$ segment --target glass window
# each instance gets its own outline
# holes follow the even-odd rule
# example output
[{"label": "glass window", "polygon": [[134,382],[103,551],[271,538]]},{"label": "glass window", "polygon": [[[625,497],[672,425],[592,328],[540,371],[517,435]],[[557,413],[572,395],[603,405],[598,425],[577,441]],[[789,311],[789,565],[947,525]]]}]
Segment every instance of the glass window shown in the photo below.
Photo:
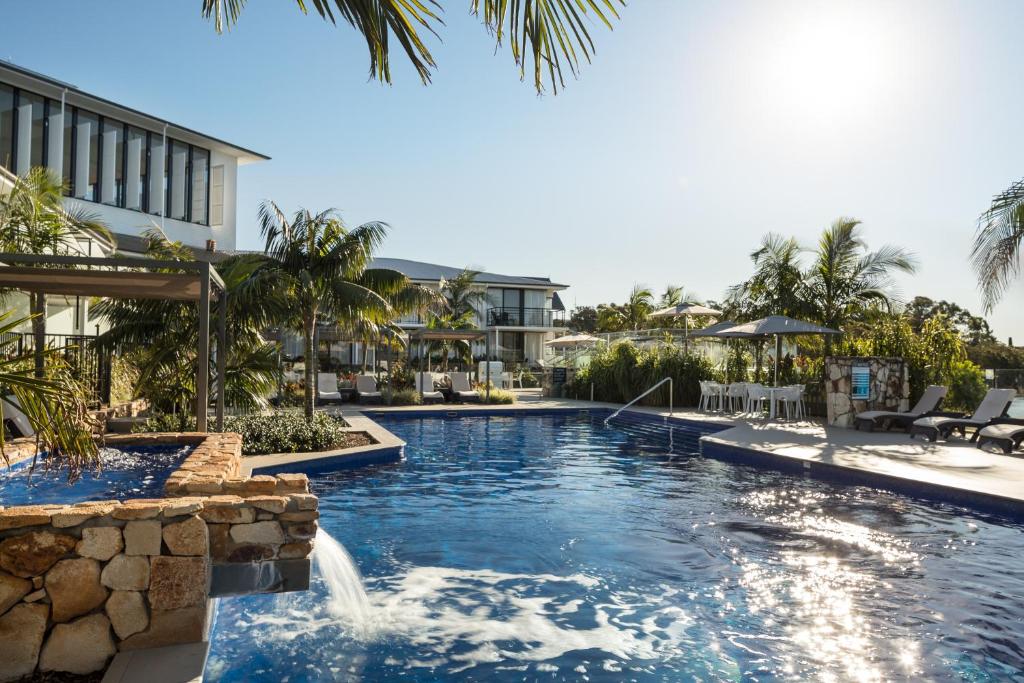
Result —
[{"label": "glass window", "polygon": [[167,155],[164,144],[164,137],[160,134],[152,133],[150,137],[149,164],[149,171],[148,175],[149,181],[148,212],[155,215],[163,215],[165,210],[165,193],[167,185]]},{"label": "glass window", "polygon": [[14,171],[12,164],[14,145],[14,132],[13,128],[14,112],[14,93],[13,88],[0,84],[0,165],[12,172]]},{"label": "glass window", "polygon": [[126,153],[125,180],[125,201],[124,206],[129,209],[142,210],[144,206],[144,195],[147,177],[146,148],[146,131],[129,126],[127,134],[125,153]]},{"label": "glass window", "polygon": [[218,165],[213,167],[211,171],[210,190],[210,225],[222,225],[224,221],[224,165]]},{"label": "glass window", "polygon": [[62,121],[61,106],[59,101],[48,100],[46,109],[47,123],[47,156],[46,165],[59,176],[62,172],[61,164],[63,155],[62,150],[68,147],[62,144],[64,136],[64,125]]},{"label": "glass window", "polygon": [[209,169],[210,151],[197,147],[192,147],[191,177],[191,203],[190,220],[194,223],[205,225],[209,223],[207,210],[208,205]]},{"label": "glass window", "polygon": [[103,119],[102,160],[102,179],[101,186],[103,203],[116,206],[122,206],[124,197],[124,124],[114,120]]},{"label": "glass window", "polygon": [[521,291],[517,289],[503,289],[503,306],[507,308],[518,308],[521,304]]},{"label": "glass window", "polygon": [[31,168],[43,165],[44,113],[44,98],[24,91],[19,91],[17,105],[18,112],[17,123],[17,147],[16,151],[17,173],[24,176]]},{"label": "glass window", "polygon": [[75,162],[74,177],[75,195],[78,198],[97,202],[97,188],[99,181],[99,155],[100,139],[99,120],[96,115],[82,110],[78,110],[75,125]]},{"label": "glass window", "polygon": [[65,187],[65,194],[69,196],[73,194],[74,188],[74,175],[73,171],[74,149],[74,111],[72,107],[66,107],[63,123],[63,145],[62,174]]},{"label": "glass window", "polygon": [[169,164],[170,168],[168,210],[168,216],[175,219],[186,220],[186,198],[188,162],[188,145],[172,139],[169,143]]}]

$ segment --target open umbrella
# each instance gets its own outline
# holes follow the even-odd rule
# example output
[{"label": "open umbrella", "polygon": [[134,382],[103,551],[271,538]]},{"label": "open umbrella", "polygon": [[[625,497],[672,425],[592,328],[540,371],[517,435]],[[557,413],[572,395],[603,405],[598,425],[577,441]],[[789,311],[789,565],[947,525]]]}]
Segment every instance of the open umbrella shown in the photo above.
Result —
[{"label": "open umbrella", "polygon": [[715,336],[724,336],[761,337],[774,336],[776,343],[775,372],[775,385],[778,385],[778,370],[781,352],[781,336],[843,334],[840,330],[821,326],[816,324],[780,315],[774,315],[718,331]]},{"label": "open umbrella", "polygon": [[702,337],[725,338],[731,338],[746,337],[751,335],[740,332],[727,332],[732,328],[734,328],[739,324],[733,321],[726,320],[714,324],[699,330],[695,330],[690,336],[697,338]]},{"label": "open umbrella", "polygon": [[690,337],[688,327],[689,316],[701,315],[714,316],[721,316],[722,312],[699,304],[689,303],[682,303],[667,308],[661,309],[650,314],[650,317],[684,317],[684,332],[686,337]]},{"label": "open umbrella", "polygon": [[600,338],[584,333],[565,335],[545,342],[545,345],[555,348],[564,348],[592,344],[602,341]]}]

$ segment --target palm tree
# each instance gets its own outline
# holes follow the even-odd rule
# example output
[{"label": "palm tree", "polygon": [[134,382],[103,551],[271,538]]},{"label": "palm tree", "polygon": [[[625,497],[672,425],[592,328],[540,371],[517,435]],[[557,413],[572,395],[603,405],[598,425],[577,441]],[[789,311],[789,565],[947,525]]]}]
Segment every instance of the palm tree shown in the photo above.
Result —
[{"label": "palm tree", "polygon": [[648,324],[649,316],[653,309],[653,295],[650,289],[636,283],[631,291],[629,296],[623,305],[612,304],[599,306],[598,317],[598,326],[601,331],[608,331],[641,330]]},{"label": "palm tree", "polygon": [[1021,244],[1024,239],[1024,179],[1015,183],[1004,192],[994,197],[990,207],[979,218],[977,231],[970,259],[978,278],[979,286],[982,291],[985,309],[988,313],[999,300],[1009,285],[1019,273]]},{"label": "palm tree", "polygon": [[[434,329],[460,329],[465,330],[477,328],[477,312],[486,301],[486,290],[475,283],[480,271],[465,268],[453,278],[442,279],[439,284],[439,298],[432,308],[427,327]],[[464,362],[468,362],[472,352],[471,344],[465,340],[441,340],[430,342],[428,349],[431,354],[437,353],[441,356],[442,370],[447,372],[449,357],[453,353]]]},{"label": "palm tree", "polygon": [[[611,30],[612,20],[618,18],[617,6],[625,4],[624,0],[469,0],[470,13],[482,18],[486,30],[494,37],[497,47],[508,41],[521,78],[525,78],[529,65],[537,92],[541,93],[547,80],[555,92],[564,85],[563,64],[575,77],[579,73],[581,58],[588,63],[595,48],[588,29],[594,18]],[[439,14],[444,10],[436,0],[313,0],[312,5],[321,18],[335,25],[338,16],[361,34],[367,45],[370,59],[370,76],[384,82],[391,83],[389,39],[394,37],[424,83],[429,83],[436,62],[421,36],[429,34],[439,37],[437,31],[443,23]],[[202,11],[204,18],[213,17],[217,33],[229,28],[238,20],[246,0],[203,0]],[[300,12],[308,13],[307,0],[294,0]]]},{"label": "palm tree", "polygon": [[[805,276],[809,302],[816,313],[818,320],[825,326],[839,329],[856,314],[873,305],[891,308],[895,299],[893,275],[897,272],[912,274],[916,268],[914,256],[902,248],[886,245],[876,251],[869,251],[860,233],[860,221],[848,218],[839,218],[821,234],[815,253],[814,261]],[[830,355],[832,346],[832,336],[825,336],[825,355]]]},{"label": "palm tree", "polygon": [[315,350],[313,343],[314,331],[320,320],[334,320],[351,327],[362,321],[383,325],[394,319],[395,309],[388,299],[411,287],[406,275],[390,269],[368,268],[374,253],[386,235],[386,224],[373,221],[349,230],[333,209],[314,214],[301,208],[289,219],[274,202],[263,202],[259,210],[259,221],[265,244],[264,255],[252,276],[255,281],[273,284],[276,315],[288,326],[301,332],[305,343],[305,415],[311,419],[314,409]]},{"label": "palm tree", "polygon": [[774,233],[768,233],[762,239],[760,246],[749,255],[756,269],[751,278],[732,289],[729,298],[736,304],[743,301],[741,317],[757,318],[773,315],[799,316],[809,312],[806,288],[800,262],[801,247],[795,238],[786,238]]},{"label": "palm tree", "polygon": [[[112,245],[113,241],[108,228],[95,215],[82,209],[65,207],[63,200],[63,184],[55,173],[44,167],[35,167],[22,177],[11,176],[11,189],[5,194],[0,194],[0,250],[7,253],[64,255],[79,250],[78,239],[95,238]],[[45,346],[47,298],[44,293],[31,293],[30,298],[31,323],[34,335],[36,376],[42,377]]]}]

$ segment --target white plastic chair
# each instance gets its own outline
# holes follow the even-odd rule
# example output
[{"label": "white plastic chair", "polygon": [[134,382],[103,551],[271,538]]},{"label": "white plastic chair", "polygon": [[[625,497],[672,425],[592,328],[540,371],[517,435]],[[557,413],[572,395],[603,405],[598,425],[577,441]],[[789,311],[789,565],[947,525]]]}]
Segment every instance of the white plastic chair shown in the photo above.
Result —
[{"label": "white plastic chair", "polygon": [[802,388],[798,386],[789,386],[781,388],[775,390],[775,399],[777,403],[782,405],[776,408],[776,415],[780,417],[781,413],[780,407],[785,409],[786,420],[791,419],[795,416],[798,419],[802,418],[801,401]]},{"label": "white plastic chair", "polygon": [[767,404],[771,399],[771,393],[768,388],[758,384],[747,384],[747,400],[746,413],[763,412]]},{"label": "white plastic chair", "polygon": [[736,402],[739,401],[739,410],[744,411],[746,406],[747,396],[746,384],[741,382],[736,382],[729,385],[726,390],[726,398],[728,402],[728,408],[730,412],[736,412]]},{"label": "white plastic chair", "polygon": [[717,402],[719,395],[712,381],[699,381],[701,395],[698,409],[703,412],[707,412],[713,409]]}]

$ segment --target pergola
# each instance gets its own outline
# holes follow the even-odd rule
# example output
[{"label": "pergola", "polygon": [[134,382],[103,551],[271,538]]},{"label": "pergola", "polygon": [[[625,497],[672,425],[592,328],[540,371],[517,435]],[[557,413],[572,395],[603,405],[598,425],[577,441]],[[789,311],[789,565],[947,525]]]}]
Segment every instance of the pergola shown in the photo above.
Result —
[{"label": "pergola", "polygon": [[[485,330],[473,329],[448,329],[420,328],[409,332],[410,350],[413,342],[418,342],[419,358],[419,371],[422,371],[423,351],[423,342],[436,341],[472,341],[484,337],[486,346],[485,357],[490,361],[490,337]],[[486,381],[486,395],[489,400],[490,393],[490,362],[486,366],[487,370]]]},{"label": "pergola", "polygon": [[[225,392],[227,291],[224,282],[210,263],[201,261],[169,261],[123,257],[96,257],[0,253],[0,288],[11,288],[33,293],[110,298],[188,301],[197,303],[199,319],[198,354],[196,381],[196,415],[197,431],[207,432],[207,408],[209,401],[210,313],[211,301],[216,299],[218,306],[217,352],[216,357],[218,382],[216,404],[216,428],[223,430]],[[177,272],[151,272],[155,270]]]}]

